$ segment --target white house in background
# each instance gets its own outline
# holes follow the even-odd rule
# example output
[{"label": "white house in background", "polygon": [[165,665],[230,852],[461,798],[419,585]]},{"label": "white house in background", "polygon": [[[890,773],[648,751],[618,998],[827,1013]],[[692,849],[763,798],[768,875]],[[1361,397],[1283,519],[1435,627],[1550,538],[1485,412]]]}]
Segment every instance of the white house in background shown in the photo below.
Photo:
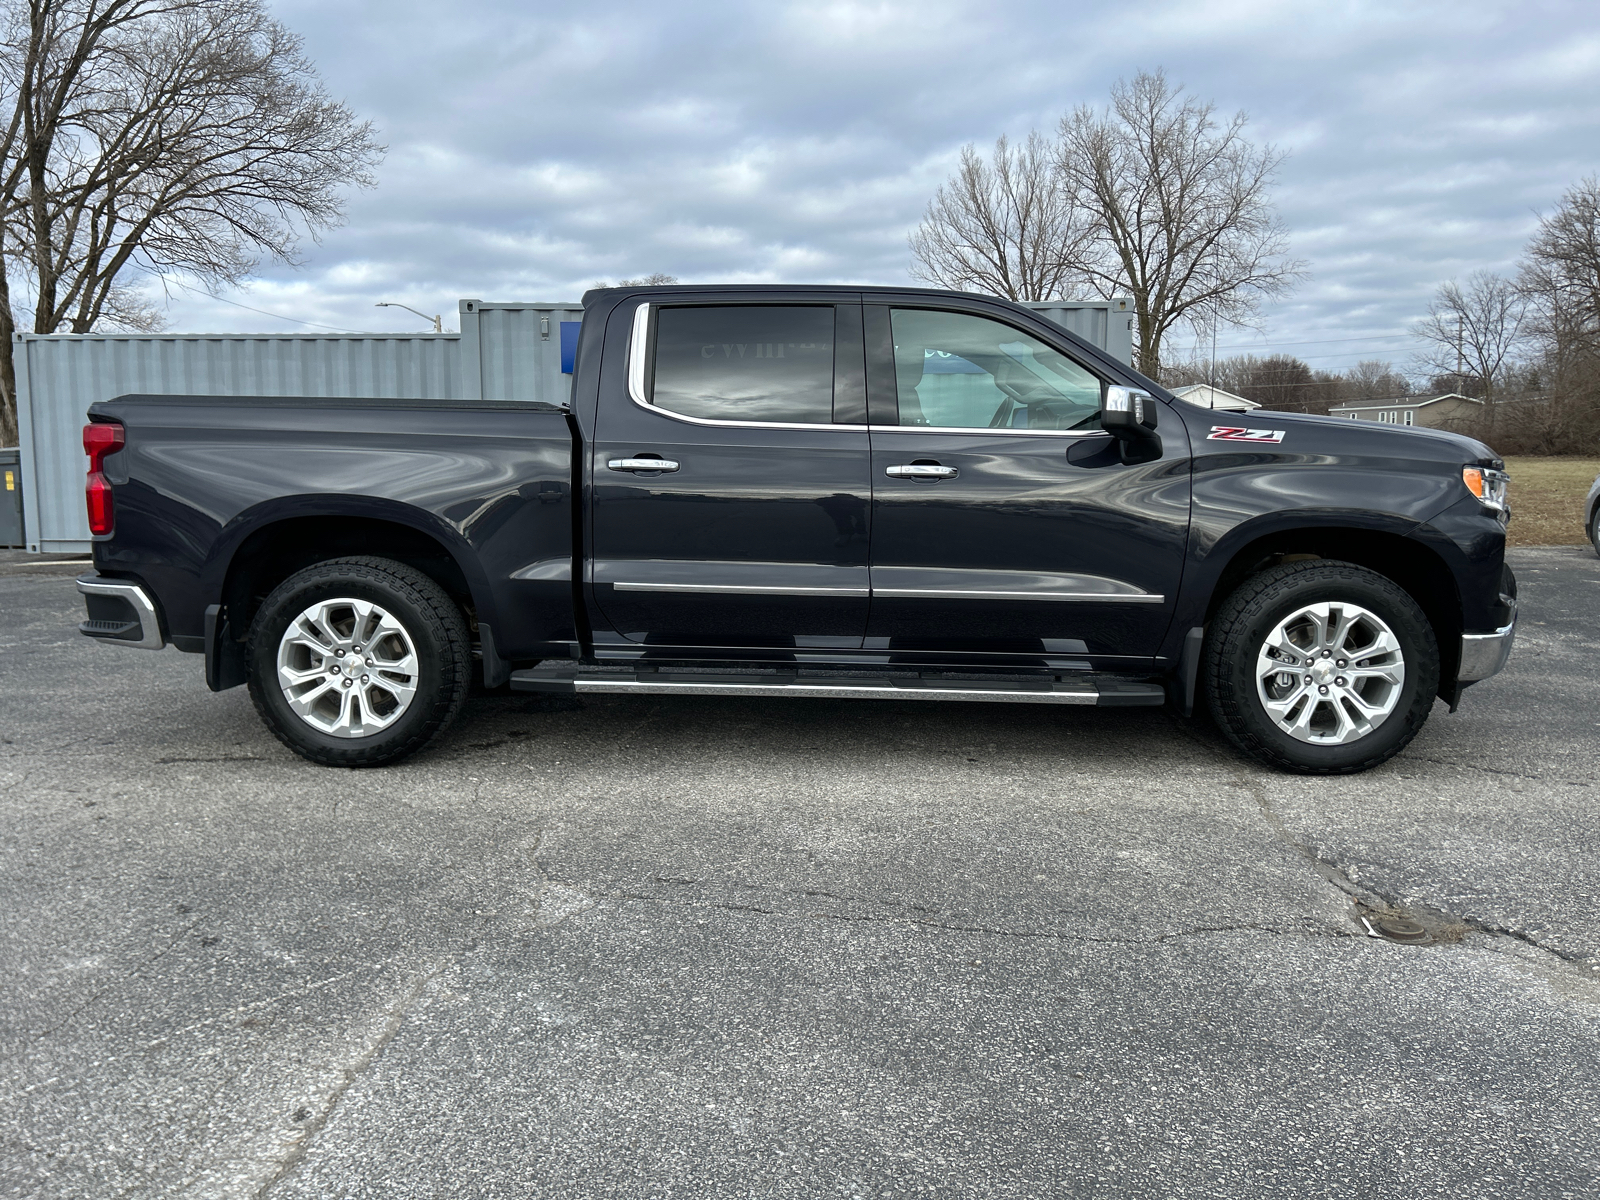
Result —
[{"label": "white house in background", "polygon": [[1430,397],[1405,397],[1382,400],[1363,401],[1333,406],[1328,412],[1331,417],[1438,428],[1448,428],[1481,414],[1483,402],[1457,393],[1448,393]]},{"label": "white house in background", "polygon": [[1260,408],[1259,404],[1216,387],[1210,384],[1194,384],[1172,389],[1173,395],[1191,404],[1216,410],[1239,412],[1246,412]]}]

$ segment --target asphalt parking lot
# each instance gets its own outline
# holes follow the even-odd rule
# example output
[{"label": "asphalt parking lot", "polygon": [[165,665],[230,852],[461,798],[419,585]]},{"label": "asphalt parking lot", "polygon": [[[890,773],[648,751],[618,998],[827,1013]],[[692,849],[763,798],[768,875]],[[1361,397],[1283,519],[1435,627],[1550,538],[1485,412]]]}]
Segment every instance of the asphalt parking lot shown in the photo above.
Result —
[{"label": "asphalt parking lot", "polygon": [[[1514,550],[1524,614],[1513,662],[1383,768],[1352,779],[1304,780],[1242,762],[1208,729],[1156,711],[796,701],[478,698],[438,748],[390,770],[334,771],[300,762],[265,733],[243,691],[207,693],[196,657],[109,648],[81,639],[70,567],[0,566],[0,1039],[0,1195],[37,1197],[615,1197],[774,1196],[1571,1197],[1600,1195],[1600,566],[1586,548]],[[1432,931],[1427,945],[1375,939],[1361,922],[1410,913]]]}]

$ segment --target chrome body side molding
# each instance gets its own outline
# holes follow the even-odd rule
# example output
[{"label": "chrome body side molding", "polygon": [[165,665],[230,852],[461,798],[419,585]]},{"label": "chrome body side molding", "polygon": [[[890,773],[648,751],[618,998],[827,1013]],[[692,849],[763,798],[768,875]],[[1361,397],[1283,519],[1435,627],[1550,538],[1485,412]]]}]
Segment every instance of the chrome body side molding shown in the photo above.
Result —
[{"label": "chrome body side molding", "polygon": [[867,566],[843,566],[820,563],[694,560],[596,560],[593,566],[593,583],[611,585],[616,591],[819,597],[833,596],[862,598],[869,595],[869,579]]},{"label": "chrome body side molding", "polygon": [[1164,595],[1151,593],[1123,581],[1095,575],[958,568],[875,566],[871,568],[872,595],[898,598],[1045,601],[1160,604],[1166,601]]}]

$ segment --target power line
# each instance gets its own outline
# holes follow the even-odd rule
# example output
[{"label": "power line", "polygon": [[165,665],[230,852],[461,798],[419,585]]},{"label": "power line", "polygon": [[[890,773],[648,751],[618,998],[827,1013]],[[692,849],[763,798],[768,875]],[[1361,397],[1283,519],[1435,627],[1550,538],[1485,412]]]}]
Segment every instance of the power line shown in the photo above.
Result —
[{"label": "power line", "polygon": [[1335,344],[1353,342],[1369,342],[1377,340],[1394,340],[1414,337],[1409,333],[1388,335],[1371,335],[1353,338],[1326,339],[1285,342],[1264,343],[1253,345],[1242,344],[1233,346],[1222,346],[1218,349],[1266,349],[1287,346]]},{"label": "power line", "polygon": [[[1345,360],[1353,356],[1349,352],[1308,356],[1288,355],[1283,356],[1306,364],[1333,359],[1338,360]],[[1258,361],[1262,361],[1279,356],[1275,355],[1259,356]],[[1235,359],[1248,356],[1234,356]],[[1389,358],[1381,361],[1390,362]],[[1222,361],[1232,361],[1233,359],[1226,359]]]},{"label": "power line", "polygon": [[213,300],[259,314],[338,333],[365,333],[369,332],[329,326],[319,323],[257,308],[219,296],[204,289],[194,287],[179,280],[163,277],[163,283],[174,285],[196,294],[205,296]]}]

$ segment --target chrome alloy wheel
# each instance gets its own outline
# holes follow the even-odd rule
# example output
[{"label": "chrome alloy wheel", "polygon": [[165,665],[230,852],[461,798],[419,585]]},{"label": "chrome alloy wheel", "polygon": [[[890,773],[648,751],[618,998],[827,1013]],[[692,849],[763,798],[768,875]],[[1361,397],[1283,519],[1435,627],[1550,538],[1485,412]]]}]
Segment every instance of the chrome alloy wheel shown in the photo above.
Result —
[{"label": "chrome alloy wheel", "polygon": [[1388,718],[1400,700],[1407,672],[1400,643],[1388,625],[1371,611],[1350,603],[1324,602],[1306,606],[1289,615],[1268,635],[1259,653],[1256,672],[1258,695],[1266,711],[1281,731],[1305,743],[1328,745],[1348,744],[1369,734]]},{"label": "chrome alloy wheel", "polygon": [[279,685],[291,709],[307,724],[328,735],[345,738],[362,738],[379,732],[400,719],[411,703],[417,688],[418,660],[412,638],[396,619],[368,600],[339,598],[317,602],[291,621],[280,640],[276,659]]}]

